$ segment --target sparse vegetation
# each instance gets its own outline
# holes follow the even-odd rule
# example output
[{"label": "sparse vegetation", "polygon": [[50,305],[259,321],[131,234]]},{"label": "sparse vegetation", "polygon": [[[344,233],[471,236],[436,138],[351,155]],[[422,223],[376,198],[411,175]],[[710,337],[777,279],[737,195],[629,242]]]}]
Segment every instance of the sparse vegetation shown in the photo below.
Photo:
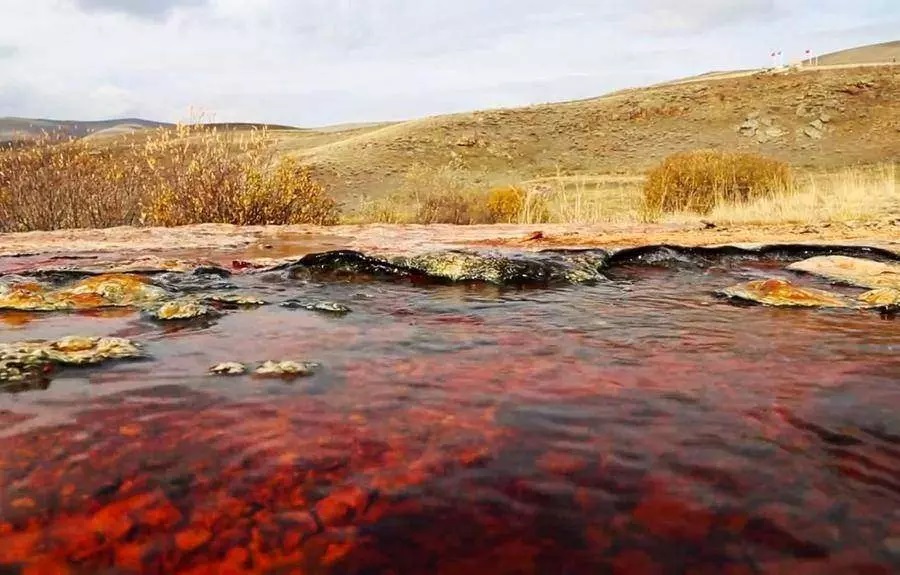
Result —
[{"label": "sparse vegetation", "polygon": [[288,158],[276,158],[272,151],[272,143],[265,130],[240,134],[198,126],[183,125],[176,128],[154,130],[143,141],[113,142],[98,146],[82,140],[66,141],[47,135],[26,146],[11,147],[0,151],[0,231],[21,231],[69,228],[99,228],[123,225],[178,225],[213,222],[243,225],[304,223],[331,224],[337,221],[338,207],[305,168]]},{"label": "sparse vegetation", "polygon": [[665,159],[662,164],[650,172],[644,185],[642,210],[645,219],[654,220],[667,213],[688,212],[707,214],[718,206],[730,204],[742,204],[756,200],[786,197],[793,189],[793,176],[790,168],[786,163],[754,154],[711,151],[695,151],[674,154]]}]

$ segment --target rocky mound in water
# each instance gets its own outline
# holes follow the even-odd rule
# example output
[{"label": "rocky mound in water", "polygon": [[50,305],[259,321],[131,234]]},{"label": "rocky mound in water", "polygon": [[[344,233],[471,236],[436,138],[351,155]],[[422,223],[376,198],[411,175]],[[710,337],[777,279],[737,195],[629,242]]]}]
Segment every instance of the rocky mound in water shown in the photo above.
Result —
[{"label": "rocky mound in water", "polygon": [[526,255],[485,254],[467,251],[446,250],[411,256],[381,257],[367,255],[357,251],[334,251],[308,255],[296,261],[276,266],[269,270],[286,270],[290,278],[304,278],[314,275],[328,274],[362,276],[384,279],[407,279],[440,283],[481,282],[499,285],[549,284],[585,284],[605,279],[601,272],[609,257],[607,253],[597,250],[578,252],[544,252]]},{"label": "rocky mound in water", "polygon": [[49,381],[49,374],[55,365],[74,366],[96,365],[111,360],[143,357],[138,345],[126,339],[105,337],[84,337],[72,336],[53,341],[30,341],[0,344],[0,387],[5,391],[17,391],[44,387]]}]

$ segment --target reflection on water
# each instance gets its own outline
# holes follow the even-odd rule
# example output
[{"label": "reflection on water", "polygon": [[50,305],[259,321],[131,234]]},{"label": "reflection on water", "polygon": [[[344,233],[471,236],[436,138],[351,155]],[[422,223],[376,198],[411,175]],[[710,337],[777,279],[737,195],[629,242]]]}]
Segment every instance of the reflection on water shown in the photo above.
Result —
[{"label": "reflection on water", "polygon": [[[770,274],[775,264],[746,262],[684,269],[626,266],[611,271],[609,283],[556,289],[512,289],[471,285],[441,286],[347,282],[319,284],[242,275],[234,280],[242,290],[273,302],[294,298],[343,303],[354,310],[343,317],[274,306],[230,313],[212,324],[160,328],[132,312],[44,315],[3,313],[0,342],[80,333],[134,338],[144,343],[153,360],[62,372],[47,389],[0,397],[0,565],[9,573],[887,573],[900,571],[900,324],[865,312],[733,307],[708,295],[713,289]],[[229,359],[251,363],[268,359],[312,360],[324,365],[314,376],[289,383],[245,377],[211,378],[206,368]]]}]

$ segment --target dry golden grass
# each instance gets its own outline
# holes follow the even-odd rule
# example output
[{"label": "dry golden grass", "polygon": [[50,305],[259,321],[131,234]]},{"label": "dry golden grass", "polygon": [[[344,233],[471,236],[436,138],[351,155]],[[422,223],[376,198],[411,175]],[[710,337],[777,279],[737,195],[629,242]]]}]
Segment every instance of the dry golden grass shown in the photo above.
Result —
[{"label": "dry golden grass", "polygon": [[709,219],[718,222],[739,224],[851,222],[883,220],[900,217],[900,189],[897,182],[898,173],[893,163],[869,168],[857,168],[822,174],[809,174],[800,179],[795,193],[781,198],[762,198],[749,202],[727,204],[718,206],[709,214]]},{"label": "dry golden grass", "polygon": [[123,225],[178,225],[213,222],[243,225],[305,223],[328,224],[337,222],[338,207],[306,169],[288,158],[276,158],[272,151],[272,142],[264,130],[241,134],[231,131],[220,131],[195,125],[153,131],[139,141],[132,139],[112,141],[101,148],[84,141],[63,141],[48,135],[28,145],[0,150],[0,231],[21,231],[69,228],[99,228]]},{"label": "dry golden grass", "polygon": [[[434,174],[421,167],[412,178],[416,183],[429,182],[417,195],[409,191],[383,199],[368,211],[357,216],[355,223],[468,223],[569,224],[640,223],[646,221],[643,179],[634,177],[620,178],[605,176],[560,176],[522,182],[509,186],[494,188],[484,193],[460,186],[458,181],[444,172]],[[722,224],[770,224],[884,220],[900,217],[900,194],[895,166],[890,164],[873,167],[862,167],[822,173],[810,173],[799,175],[787,194],[768,195],[752,200],[720,201],[707,213],[675,211],[659,215],[655,220],[670,223],[687,223],[709,220]],[[441,184],[456,182],[444,203],[439,203]]]},{"label": "dry golden grass", "polygon": [[646,221],[657,221],[663,214],[679,212],[692,212],[700,214],[707,214],[720,205],[745,203],[759,199],[779,200],[793,191],[793,177],[790,167],[785,163],[755,154],[712,151],[703,150],[673,154],[650,172],[644,185],[642,212]]},{"label": "dry golden grass", "polygon": [[468,224],[493,223],[487,199],[488,193],[468,184],[460,175],[459,168],[451,163],[435,168],[420,164],[416,165],[406,173],[400,188],[388,195],[376,200],[363,202],[363,206],[355,216],[351,216],[344,221],[359,223],[422,223],[426,224],[441,223],[464,225]]}]

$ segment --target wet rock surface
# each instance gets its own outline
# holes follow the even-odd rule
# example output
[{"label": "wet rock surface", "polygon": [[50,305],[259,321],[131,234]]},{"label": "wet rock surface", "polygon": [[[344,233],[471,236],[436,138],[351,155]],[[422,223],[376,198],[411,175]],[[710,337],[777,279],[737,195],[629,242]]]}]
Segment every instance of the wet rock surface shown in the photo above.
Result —
[{"label": "wet rock surface", "polygon": [[313,362],[300,362],[289,360],[276,361],[268,360],[254,370],[254,374],[260,377],[281,378],[286,378],[288,379],[313,375],[320,365]]},{"label": "wet rock surface", "polygon": [[607,253],[597,250],[590,252],[562,252],[526,255],[487,253],[468,251],[446,250],[410,256],[378,257],[351,251],[339,251],[310,255],[290,264],[284,264],[269,269],[287,269],[290,277],[301,279],[314,274],[328,273],[341,276],[353,275],[384,279],[407,279],[454,283],[482,282],[500,285],[586,283],[604,280],[600,270],[607,260]]},{"label": "wet rock surface", "polygon": [[820,256],[791,264],[786,268],[792,271],[802,272],[823,277],[832,281],[871,289],[882,288],[900,289],[900,263],[882,262],[867,259],[842,256]]},{"label": "wet rock surface", "polygon": [[204,303],[200,299],[192,297],[186,297],[166,302],[158,306],[146,308],[143,312],[150,318],[159,321],[180,321],[213,318],[218,316],[219,312],[214,308]]},{"label": "wet rock surface", "polygon": [[283,302],[279,306],[289,309],[301,309],[309,311],[314,311],[329,314],[343,315],[352,312],[351,308],[341,303],[325,301],[303,301],[294,299]]},{"label": "wet rock surface", "polygon": [[55,366],[80,366],[95,365],[113,360],[138,358],[143,357],[143,353],[135,343],[123,338],[70,336],[53,341],[30,341],[7,343],[0,343],[0,389],[7,391],[20,391],[33,388],[41,388],[49,383],[49,375]]},{"label": "wet rock surface", "polygon": [[870,307],[887,311],[896,311],[900,310],[900,290],[892,288],[878,288],[864,293],[859,296],[858,300],[863,307]]},{"label": "wet rock surface", "polygon": [[151,284],[147,279],[141,276],[125,274],[104,274],[83,279],[65,287],[56,289],[46,284],[34,281],[26,282],[18,281],[14,277],[11,283],[0,279],[0,309],[13,309],[27,311],[51,311],[84,310],[108,307],[124,307],[145,305],[161,301],[167,297],[167,292],[161,288]]},{"label": "wet rock surface", "polygon": [[267,305],[265,300],[252,295],[236,294],[215,294],[206,296],[206,300],[214,304],[222,304],[226,306],[245,307],[253,307]]},{"label": "wet rock surface", "polygon": [[243,363],[235,362],[225,362],[214,365],[209,370],[209,372],[214,375],[226,375],[230,376],[237,375],[244,375],[247,371],[247,367]]},{"label": "wet rock surface", "polygon": [[848,308],[852,306],[851,302],[840,296],[820,289],[800,287],[787,280],[772,278],[774,279],[757,280],[726,288],[718,292],[721,296],[741,301],[756,303],[772,306],[795,307]]}]

